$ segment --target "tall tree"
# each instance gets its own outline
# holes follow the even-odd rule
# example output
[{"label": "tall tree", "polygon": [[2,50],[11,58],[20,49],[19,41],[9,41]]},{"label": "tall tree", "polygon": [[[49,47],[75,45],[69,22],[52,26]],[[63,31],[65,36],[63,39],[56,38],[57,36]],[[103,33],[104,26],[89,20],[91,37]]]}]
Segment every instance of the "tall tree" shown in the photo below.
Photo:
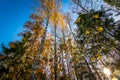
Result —
[{"label": "tall tree", "polygon": [[54,34],[55,38],[54,49],[55,50],[54,59],[54,64],[55,70],[54,68],[55,76],[55,80],[57,80],[57,37],[56,39],[57,35],[57,26],[64,27],[65,26],[64,23],[65,25],[64,16],[62,14],[61,15],[59,11],[57,11],[53,13],[50,18],[51,22],[52,26],[53,24],[54,30],[54,32],[55,36]]},{"label": "tall tree", "polygon": [[[78,40],[77,40],[80,46],[81,46],[80,51],[81,49],[81,54],[83,53],[87,60],[87,61],[91,58],[89,57],[94,57],[90,59],[92,59],[92,62],[94,62],[96,58],[102,59],[101,58],[100,56],[103,55],[110,54],[112,50],[113,52],[113,47],[115,47],[114,44],[114,40],[110,40],[108,39],[114,37],[113,35],[115,27],[113,18],[108,17],[111,15],[107,14],[104,10],[99,11],[95,11],[91,10],[90,12],[86,14],[82,14],[80,13],[78,18],[77,19],[75,23],[76,23],[78,27],[78,32],[77,30],[78,35],[77,36]],[[96,72],[97,73],[99,78],[101,79],[100,75]],[[90,65],[94,67],[93,64]],[[89,61],[88,64],[90,63]],[[92,68],[94,69],[96,68]],[[97,71],[96,69],[95,71]],[[105,48],[107,49],[104,49]]]},{"label": "tall tree", "polygon": [[[46,34],[49,22],[50,18],[52,15],[53,13],[54,15],[54,11],[55,12],[59,9],[59,5],[58,4],[60,3],[56,4],[58,1],[53,0],[49,1],[51,0],[41,0],[38,2],[40,2],[39,6],[40,5],[38,9],[37,10],[39,14],[40,12],[39,16],[41,16],[43,20],[45,29],[44,32],[44,34],[41,41],[40,47],[37,54],[34,65],[33,64],[34,68],[36,66],[40,67],[38,66],[39,62],[38,62],[40,57],[40,53],[42,53],[44,45],[45,37],[46,39]],[[34,70],[33,73],[34,75]]]}]

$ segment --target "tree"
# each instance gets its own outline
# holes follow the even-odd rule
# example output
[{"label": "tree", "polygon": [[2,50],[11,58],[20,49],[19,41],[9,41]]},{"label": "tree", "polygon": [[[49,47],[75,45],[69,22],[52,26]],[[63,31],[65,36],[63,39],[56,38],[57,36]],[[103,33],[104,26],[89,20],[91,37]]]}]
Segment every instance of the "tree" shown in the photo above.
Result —
[{"label": "tree", "polygon": [[54,64],[55,70],[54,68],[55,72],[55,80],[57,80],[57,41],[56,36],[57,38],[57,32],[56,32],[58,24],[61,28],[62,27],[66,26],[64,25],[65,23],[63,15],[58,12],[60,11],[57,11],[53,13],[50,18],[51,22],[52,26],[53,24],[54,30],[54,32],[55,36],[54,34],[55,38],[54,49],[55,52],[54,57]]},{"label": "tree", "polygon": [[[1,79],[11,79],[9,78],[14,79],[18,78],[17,77],[15,78],[16,75],[21,73],[19,72],[20,68],[21,67],[19,67],[21,62],[20,61],[21,58],[25,52],[26,47],[24,47],[24,45],[26,41],[25,37],[26,38],[25,36],[22,41],[16,41],[8,43],[10,44],[8,48],[7,49],[4,45],[3,50],[2,54],[3,53],[5,57],[5,59],[3,59],[0,63],[2,64],[2,68],[1,66],[2,70],[5,70],[2,72],[1,73],[0,77],[1,75]],[[15,69],[18,68],[17,70]]]},{"label": "tree", "polygon": [[[91,10],[89,13],[85,14],[83,14],[79,13],[79,17],[77,19],[75,23],[76,23],[78,28],[77,35],[77,42],[79,43],[80,47],[81,54],[85,54],[84,55],[88,61],[89,59],[90,61],[88,63],[92,62],[93,63],[94,61],[102,59],[102,55],[103,56],[107,54],[109,54],[115,49],[113,49],[115,46],[114,40],[112,40],[115,28],[115,26],[113,18],[108,17],[111,16],[104,11],[105,10],[95,11]],[[92,64],[91,66],[94,67],[93,70],[95,69],[94,65]],[[97,73],[99,78],[100,78],[100,74]],[[96,69],[95,71],[97,71]]]}]

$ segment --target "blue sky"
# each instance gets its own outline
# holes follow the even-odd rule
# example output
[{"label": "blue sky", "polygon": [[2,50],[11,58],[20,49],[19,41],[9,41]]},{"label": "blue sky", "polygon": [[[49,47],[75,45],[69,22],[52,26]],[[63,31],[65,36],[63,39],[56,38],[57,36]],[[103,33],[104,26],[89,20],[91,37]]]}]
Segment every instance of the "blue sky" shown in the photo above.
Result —
[{"label": "blue sky", "polygon": [[31,9],[32,4],[32,0],[0,0],[0,43],[8,44],[8,42],[16,40],[20,39],[18,38],[20,37],[16,35],[20,32],[23,31],[23,26],[26,21],[29,20],[29,15],[30,15],[32,10]]},{"label": "blue sky", "polygon": [[[29,17],[32,12],[31,6],[32,8],[33,4],[33,0],[0,0],[0,43],[4,43],[6,46],[8,43],[8,42],[16,40],[18,40],[21,38],[16,34],[18,34],[22,31],[24,30],[23,26],[25,23],[25,22],[29,20]],[[68,4],[68,0],[63,0],[64,4],[63,3],[64,10],[68,9],[69,8]]]}]

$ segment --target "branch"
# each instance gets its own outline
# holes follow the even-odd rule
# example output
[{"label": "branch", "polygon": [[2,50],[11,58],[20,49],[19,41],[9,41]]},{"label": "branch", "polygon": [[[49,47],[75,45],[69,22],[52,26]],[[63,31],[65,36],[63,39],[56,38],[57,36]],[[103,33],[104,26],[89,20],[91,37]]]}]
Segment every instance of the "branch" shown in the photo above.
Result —
[{"label": "branch", "polygon": [[81,4],[80,5],[78,1],[78,3],[75,1],[73,1],[75,4],[82,8],[82,10],[84,13],[88,13],[88,10],[84,8]]}]

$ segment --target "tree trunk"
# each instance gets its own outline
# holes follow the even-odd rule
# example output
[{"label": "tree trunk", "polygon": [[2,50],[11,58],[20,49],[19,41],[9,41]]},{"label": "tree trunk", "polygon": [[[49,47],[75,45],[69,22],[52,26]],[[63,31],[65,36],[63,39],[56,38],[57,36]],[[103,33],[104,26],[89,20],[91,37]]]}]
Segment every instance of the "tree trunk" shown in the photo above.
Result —
[{"label": "tree trunk", "polygon": [[57,27],[56,24],[54,28],[55,34],[55,41],[54,48],[55,52],[54,57],[54,70],[55,76],[55,80],[57,80],[57,56],[56,52],[57,54],[56,48],[57,50],[56,39],[56,31]]}]

